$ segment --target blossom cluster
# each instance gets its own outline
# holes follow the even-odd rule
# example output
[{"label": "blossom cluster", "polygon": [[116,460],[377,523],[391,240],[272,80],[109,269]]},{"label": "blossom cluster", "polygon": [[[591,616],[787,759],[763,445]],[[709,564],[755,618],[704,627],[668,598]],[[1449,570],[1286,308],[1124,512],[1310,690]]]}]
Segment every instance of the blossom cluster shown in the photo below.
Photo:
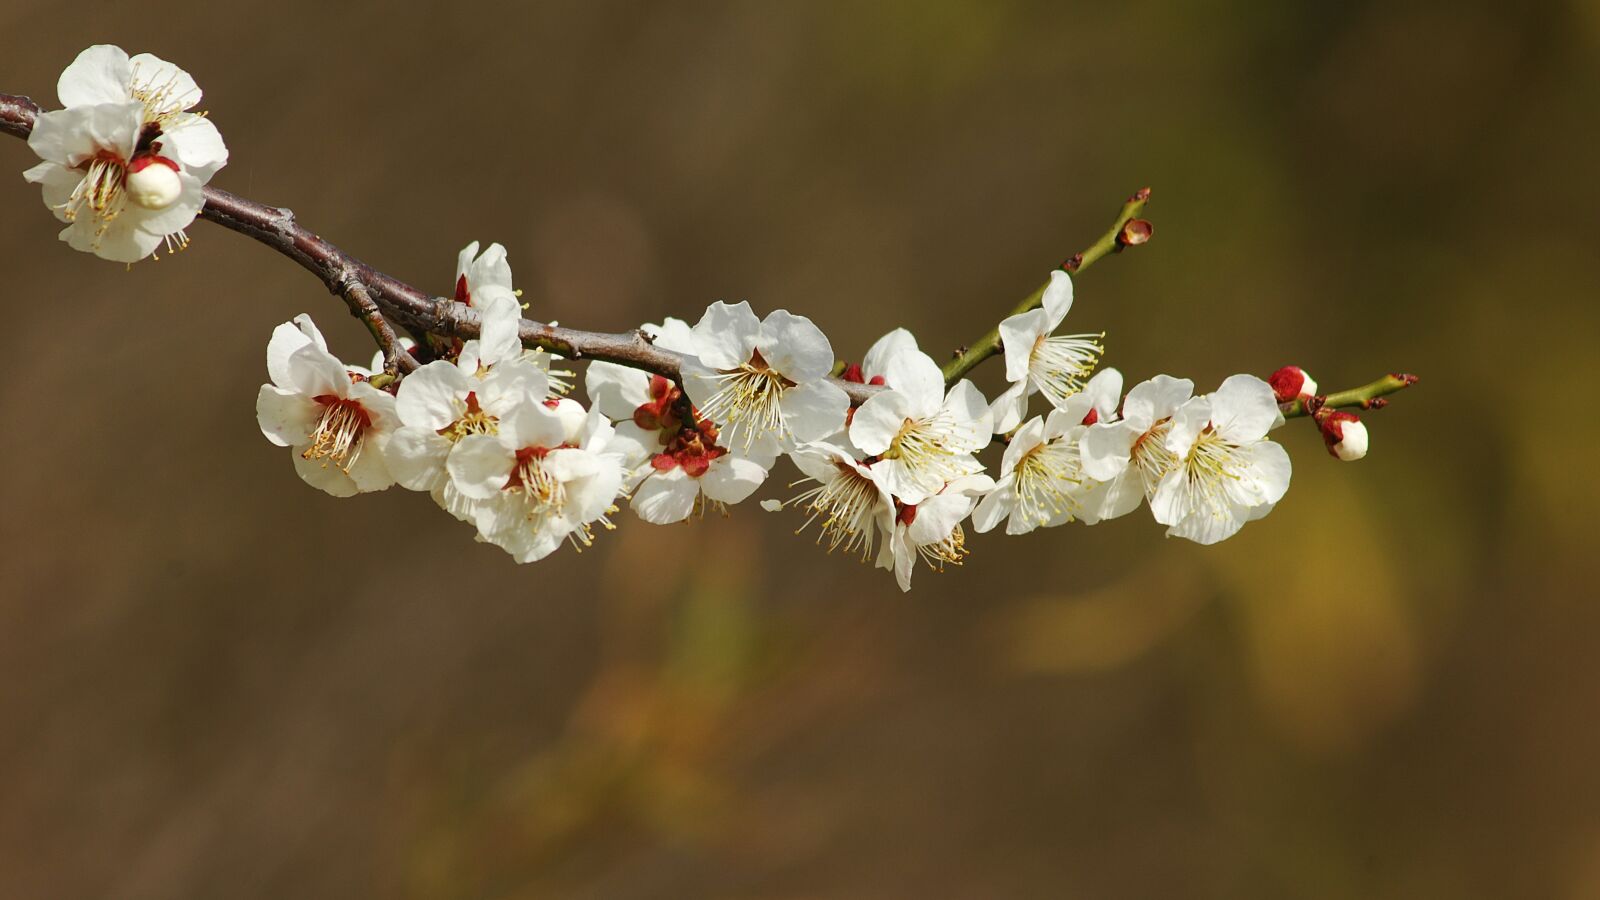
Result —
[{"label": "blossom cluster", "polygon": [[[640,327],[657,349],[676,354],[680,364],[653,372],[612,361],[590,361],[582,374],[587,403],[573,397],[575,372],[553,367],[560,359],[522,343],[522,305],[503,246],[471,243],[458,256],[452,301],[476,312],[476,338],[429,335],[425,346],[397,349],[384,328],[374,329],[385,349],[366,367],[341,362],[307,315],[279,325],[271,335],[256,417],[268,441],[291,449],[294,469],[308,483],[339,498],[398,486],[421,493],[521,563],[539,560],[567,544],[587,548],[627,505],[636,519],[663,526],[722,511],[759,493],[781,459],[800,471],[789,496],[761,499],[767,511],[795,510],[817,543],[891,571],[907,591],[919,558],[939,572],[968,555],[966,528],[1017,535],[1074,522],[1091,525],[1145,508],[1173,536],[1212,545],[1269,513],[1287,490],[1292,468],[1286,451],[1267,436],[1290,412],[1311,414],[1334,457],[1354,461],[1367,453],[1368,432],[1355,415],[1332,408],[1303,369],[1285,366],[1266,380],[1242,373],[1199,395],[1191,380],[1160,374],[1125,391],[1120,371],[1099,367],[1105,335],[1061,333],[1075,296],[1070,272],[1054,270],[1036,306],[999,323],[1006,387],[991,401],[966,378],[948,378],[910,332],[898,328],[875,342],[856,365],[838,362],[830,339],[808,318],[780,309],[759,317],[748,303],[713,302],[695,325],[673,318]],[[188,243],[185,229],[204,208],[204,186],[227,162],[228,150],[210,119],[194,110],[202,92],[187,72],[154,56],[99,44],[82,52],[60,76],[57,91],[63,109],[38,114],[27,140],[42,161],[24,173],[65,228],[59,236],[74,248],[127,264]],[[1119,242],[1148,241],[1149,223],[1130,219]],[[408,352],[418,365],[399,366],[394,355]],[[1046,408],[1029,417],[1037,397]]]},{"label": "blossom cluster", "polygon": [[[1206,544],[1223,540],[1271,510],[1289,486],[1290,458],[1267,434],[1284,419],[1272,384],[1250,375],[1233,375],[1212,393],[1196,395],[1192,381],[1161,375],[1127,390],[1117,369],[1098,370],[1100,337],[1055,334],[1073,303],[1073,281],[1065,271],[1053,272],[1040,308],[1001,323],[1008,386],[992,403],[967,379],[951,384],[909,331],[897,328],[874,343],[859,364],[837,367],[831,342],[811,320],[780,309],[760,318],[748,303],[713,302],[695,325],[673,318],[641,328],[658,348],[682,355],[680,380],[609,362],[589,361],[583,380],[588,405],[573,397],[546,353],[524,350],[518,335],[522,308],[502,246],[472,243],[459,255],[454,299],[481,314],[479,337],[440,349],[440,356],[400,379],[378,378],[382,355],[365,368],[341,363],[306,315],[277,327],[267,348],[269,382],[258,393],[258,421],[268,440],[291,449],[295,469],[306,482],[338,497],[399,486],[429,494],[436,504],[523,563],[543,558],[569,542],[580,550],[616,523],[622,505],[646,523],[667,525],[722,511],[757,494],[783,457],[800,471],[792,495],[761,500],[765,510],[797,509],[800,532],[814,531],[816,542],[892,571],[907,590],[918,558],[940,571],[968,554],[966,527],[1015,535],[1073,522],[1092,524],[1146,507],[1169,534]],[[979,456],[997,438],[1006,445],[993,475]],[[845,382],[875,386],[854,408]],[[1045,398],[1048,412],[1028,418],[1030,397]]]}]

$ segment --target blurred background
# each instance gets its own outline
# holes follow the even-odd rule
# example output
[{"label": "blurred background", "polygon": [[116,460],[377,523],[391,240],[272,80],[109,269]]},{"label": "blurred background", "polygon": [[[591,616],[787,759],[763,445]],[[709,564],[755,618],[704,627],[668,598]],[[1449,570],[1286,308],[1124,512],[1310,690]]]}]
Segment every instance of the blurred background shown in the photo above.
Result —
[{"label": "blurred background", "polygon": [[629,516],[591,551],[520,568],[413,493],[335,500],[302,485],[253,420],[273,325],[309,310],[349,360],[370,355],[368,337],[306,272],[237,235],[197,222],[189,252],[130,270],[71,252],[21,173],[33,156],[6,138],[0,191],[9,361],[1,382],[0,587],[0,896],[79,898],[1600,897],[1600,605],[1596,601],[1597,422],[1570,391],[1595,384],[1600,186],[1593,173],[1600,6],[1593,2],[1075,3],[965,0],[787,3],[110,4],[5,0],[0,88],[53,106],[56,75],[91,42],[156,53],[194,72],[233,155],[213,184],[294,211],[351,252],[414,284],[447,293],[457,250],[470,239],[503,241],[534,316],[609,331],[739,298],[810,314],[850,359],[891,326],[908,325],[936,357],[972,338],[1106,227],[1128,193],[1150,185],[1155,240],[1084,274],[1069,326],[1108,333],[1106,361],[1136,380],[1171,371],[1201,384],[1298,362],[1335,390],[1403,369],[1424,381],[1369,417],[1374,451],[1356,466],[1333,462],[1304,422],[1280,432],[1297,465],[1292,492],[1270,518],[1213,549],[1167,539],[1147,515],[1012,538],[976,537],[963,570],[916,575],[916,591],[790,534],[799,520],[747,508],[688,527],[648,528]]}]

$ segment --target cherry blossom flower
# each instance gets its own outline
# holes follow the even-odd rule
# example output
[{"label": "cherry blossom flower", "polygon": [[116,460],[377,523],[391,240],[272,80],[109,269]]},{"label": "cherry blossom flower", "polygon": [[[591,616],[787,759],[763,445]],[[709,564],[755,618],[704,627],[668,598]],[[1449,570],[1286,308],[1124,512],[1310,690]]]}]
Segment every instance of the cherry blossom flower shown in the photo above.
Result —
[{"label": "cherry blossom flower", "polygon": [[1203,544],[1213,544],[1232,536],[1247,522],[1265,516],[1286,492],[1291,476],[1291,460],[1281,446],[1265,438],[1281,415],[1272,389],[1264,380],[1248,374],[1229,377],[1214,394],[1190,399],[1174,413],[1165,446],[1178,462],[1160,481],[1149,501],[1155,520],[1169,526],[1168,535],[1181,537]]},{"label": "cherry blossom flower", "polygon": [[1024,534],[1041,527],[1051,527],[1077,520],[1091,525],[1099,521],[1105,483],[1086,474],[1081,441],[1093,424],[1113,420],[1122,385],[1122,375],[1115,369],[1106,369],[1095,375],[1081,392],[1069,398],[1046,418],[1034,417],[1015,431],[1002,459],[1000,479],[978,505],[973,518],[975,530],[986,533],[1005,519],[1007,534]]},{"label": "cherry blossom flower", "polygon": [[977,388],[964,379],[945,392],[943,374],[935,362],[912,345],[897,346],[882,363],[886,390],[873,394],[854,413],[848,430],[851,444],[870,457],[881,457],[873,468],[888,490],[904,502],[915,503],[942,490],[947,483],[983,470],[973,454],[989,444],[993,430],[989,406]]},{"label": "cherry blossom flower", "polygon": [[447,461],[451,481],[462,496],[476,502],[472,513],[481,538],[506,550],[521,564],[541,559],[568,541],[580,550],[592,544],[596,523],[610,530],[609,514],[615,510],[613,503],[622,490],[625,473],[623,461],[607,449],[613,428],[597,410],[577,421],[563,412],[577,405],[571,400],[521,403],[500,420],[496,434],[473,434],[462,439]]},{"label": "cherry blossom flower", "polygon": [[257,402],[258,423],[264,435],[275,445],[293,448],[295,471],[308,483],[338,498],[385,489],[395,482],[385,462],[384,449],[389,437],[398,424],[394,397],[370,385],[361,373],[353,371],[328,352],[324,338],[307,315],[277,326],[267,346],[267,367],[272,383],[261,386]]},{"label": "cherry blossom flower", "polygon": [[1043,294],[1041,307],[1004,319],[999,327],[1004,354],[1007,380],[1012,385],[994,401],[993,429],[998,433],[1006,433],[1016,428],[1026,415],[1028,398],[1040,391],[1054,407],[1060,408],[1067,398],[1078,392],[1094,368],[1103,348],[1100,335],[1054,335],[1073,304],[1073,281],[1065,271],[1055,270]]},{"label": "cherry blossom flower", "polygon": [[1101,520],[1119,517],[1133,511],[1152,494],[1163,478],[1178,465],[1177,455],[1167,449],[1166,442],[1174,412],[1193,395],[1193,381],[1162,374],[1141,383],[1129,391],[1122,404],[1120,421],[1104,420],[1091,426],[1080,440],[1084,474],[1106,484],[1094,512]]},{"label": "cherry blossom flower", "polygon": [[[631,506],[643,520],[656,524],[669,524],[685,520],[710,505],[720,507],[743,501],[763,483],[775,458],[730,450],[719,442],[720,432],[712,422],[701,417],[673,382],[661,376],[605,362],[593,362],[586,373],[586,387],[597,409],[617,422],[614,443],[630,449],[626,457],[649,463],[639,468],[640,483],[633,489]],[[684,321],[669,318],[660,326],[644,326],[657,346],[682,353],[692,349],[692,334]]]},{"label": "cherry blossom flower", "polygon": [[720,428],[723,445],[757,456],[774,456],[784,446],[823,439],[841,429],[850,403],[847,393],[827,378],[833,364],[833,351],[825,335],[807,318],[778,309],[759,321],[747,303],[730,304],[712,303],[692,332],[693,354],[682,366],[684,388],[700,412]]},{"label": "cherry blossom flower", "polygon": [[114,45],[98,45],[83,51],[63,73],[56,89],[64,109],[39,114],[27,142],[43,161],[25,172],[25,179],[41,185],[45,204],[67,227],[59,234],[72,248],[130,264],[150,255],[163,245],[179,250],[189,242],[184,231],[204,205],[203,186],[227,162],[227,150],[215,126],[205,116],[187,111],[201,99],[201,91],[187,72],[148,53],[131,57]]},{"label": "cherry blossom flower", "polygon": [[895,508],[893,499],[872,467],[857,460],[845,449],[827,443],[815,442],[795,448],[788,456],[806,477],[794,484],[815,484],[785,502],[762,501],[763,510],[774,511],[790,506],[799,506],[808,515],[797,534],[816,522],[819,529],[817,544],[826,543],[829,552],[842,548],[847,555],[856,555],[864,562],[873,559],[878,540],[893,532]]},{"label": "cherry blossom flower", "polygon": [[902,591],[909,591],[916,560],[919,556],[932,569],[941,573],[946,565],[960,565],[967,552],[962,522],[972,511],[979,498],[996,487],[994,480],[985,474],[979,473],[958,479],[918,504],[896,503],[892,528],[879,551],[877,566],[893,570]]},{"label": "cherry blossom flower", "polygon": [[446,462],[454,447],[466,436],[497,433],[499,420],[520,403],[544,401],[550,393],[547,373],[523,359],[517,332],[520,308],[515,296],[508,291],[483,297],[481,338],[464,342],[455,361],[436,360],[418,368],[400,382],[395,405],[400,424],[388,444],[387,460],[397,482],[407,489],[430,492],[441,507],[464,520],[472,517],[473,504],[455,490],[446,475]]}]

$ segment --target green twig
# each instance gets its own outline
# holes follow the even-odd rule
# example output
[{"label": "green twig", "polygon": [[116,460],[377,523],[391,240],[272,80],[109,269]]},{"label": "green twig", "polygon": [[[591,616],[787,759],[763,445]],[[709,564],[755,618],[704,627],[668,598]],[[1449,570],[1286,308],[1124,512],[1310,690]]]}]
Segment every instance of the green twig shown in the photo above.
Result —
[{"label": "green twig", "polygon": [[1363,386],[1313,398],[1309,410],[1304,400],[1298,399],[1283,413],[1287,419],[1309,415],[1319,409],[1346,408],[1377,409],[1387,405],[1386,395],[1392,394],[1411,386],[1419,380],[1417,375],[1394,373]]},{"label": "green twig", "polygon": [[[1150,238],[1150,224],[1136,219],[1150,198],[1150,190],[1144,187],[1126,201],[1110,229],[1088,248],[1065,262],[1061,268],[1076,275],[1110,253],[1119,252],[1123,247],[1143,243]],[[943,368],[946,384],[952,384],[984,360],[1000,352],[1000,337],[997,325],[960,352]],[[1018,315],[1039,307],[1047,284],[1042,285],[1016,306],[1009,315]]]}]

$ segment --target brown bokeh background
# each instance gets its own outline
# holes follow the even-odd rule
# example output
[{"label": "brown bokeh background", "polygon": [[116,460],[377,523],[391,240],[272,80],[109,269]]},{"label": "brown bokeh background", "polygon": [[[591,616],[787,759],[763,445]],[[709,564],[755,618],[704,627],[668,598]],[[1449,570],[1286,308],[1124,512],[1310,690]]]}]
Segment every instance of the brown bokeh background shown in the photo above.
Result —
[{"label": "brown bokeh background", "polygon": [[1147,517],[973,542],[970,562],[901,596],[888,575],[824,553],[753,505],[690,527],[624,525],[591,550],[519,568],[412,493],[334,500],[303,486],[252,418],[266,337],[277,322],[310,310],[348,359],[368,357],[366,336],[308,274],[243,238],[200,222],[190,252],[129,270],[70,252],[21,171],[32,157],[20,141],[1,141],[0,230],[6,249],[0,580],[0,896],[78,898],[1600,897],[1600,605],[1596,601],[1596,354],[1600,181],[1594,177],[1600,6],[1573,2],[1100,3],[928,0],[865,3],[149,4],[7,0],[0,88],[51,103],[56,75],[80,48],[104,40],[178,61],[197,76],[233,156],[214,184],[277,205],[395,276],[446,292],[457,248],[471,239],[503,241],[536,316],[612,331],[731,298],[810,314],[848,357],[901,323],[940,355],[971,337],[1105,227],[1125,194],[1152,185],[1155,241],[1084,274],[1071,324],[1108,333],[1108,361],[1136,380],[1167,370],[1212,386],[1227,374],[1301,362],[1332,389],[1411,369],[1425,381],[1370,418],[1374,453],[1357,466],[1334,463],[1303,423],[1281,433],[1297,464],[1293,490],[1271,517],[1214,549],[1166,539]]}]

